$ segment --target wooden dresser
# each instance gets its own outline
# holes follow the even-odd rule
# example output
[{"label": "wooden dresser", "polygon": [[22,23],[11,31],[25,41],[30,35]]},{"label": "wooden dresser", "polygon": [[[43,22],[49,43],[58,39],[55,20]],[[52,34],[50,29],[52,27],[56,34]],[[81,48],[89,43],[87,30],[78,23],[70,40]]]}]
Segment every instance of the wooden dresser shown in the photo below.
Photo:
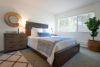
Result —
[{"label": "wooden dresser", "polygon": [[25,48],[27,47],[27,39],[26,34],[22,33],[5,33],[4,36],[4,47],[5,51],[11,51]]}]

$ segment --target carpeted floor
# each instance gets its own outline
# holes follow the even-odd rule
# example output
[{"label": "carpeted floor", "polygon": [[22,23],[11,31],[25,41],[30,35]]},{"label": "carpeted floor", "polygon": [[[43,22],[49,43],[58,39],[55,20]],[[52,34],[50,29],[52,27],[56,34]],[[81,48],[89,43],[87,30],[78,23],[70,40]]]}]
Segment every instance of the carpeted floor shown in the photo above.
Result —
[{"label": "carpeted floor", "polygon": [[26,50],[22,50],[20,51],[27,60],[31,63],[33,67],[50,67],[50,66],[45,60],[35,53],[30,49],[24,49]]},{"label": "carpeted floor", "polygon": [[79,53],[75,56],[62,66],[63,67],[100,67],[100,52],[95,52],[91,51],[86,48],[81,48],[80,51],[80,53]]},{"label": "carpeted floor", "polygon": [[[63,67],[100,67],[100,53],[99,52],[95,52],[91,51],[86,48],[81,48],[79,53],[76,55],[62,66]],[[21,50],[19,51],[22,56],[23,57],[24,57],[23,61],[25,61],[30,65],[32,65],[29,67],[33,66],[31,67],[50,67],[50,65],[44,60],[42,58],[36,54],[30,49],[23,49],[25,50]],[[18,65],[17,63],[17,66],[18,67],[21,67],[19,66]],[[25,66],[21,66],[22,67],[27,67]],[[0,62],[1,64],[1,60]],[[21,63],[20,65],[22,65]]]}]

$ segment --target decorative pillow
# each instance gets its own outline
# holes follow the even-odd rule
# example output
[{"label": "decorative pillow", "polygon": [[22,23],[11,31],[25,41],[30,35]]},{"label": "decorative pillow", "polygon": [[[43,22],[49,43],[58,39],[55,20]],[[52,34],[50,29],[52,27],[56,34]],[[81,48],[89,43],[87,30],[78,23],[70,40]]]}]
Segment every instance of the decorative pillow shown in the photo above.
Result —
[{"label": "decorative pillow", "polygon": [[32,28],[31,31],[31,36],[34,37],[39,37],[37,30],[37,28]]},{"label": "decorative pillow", "polygon": [[47,37],[52,35],[49,33],[38,33],[40,37]]}]

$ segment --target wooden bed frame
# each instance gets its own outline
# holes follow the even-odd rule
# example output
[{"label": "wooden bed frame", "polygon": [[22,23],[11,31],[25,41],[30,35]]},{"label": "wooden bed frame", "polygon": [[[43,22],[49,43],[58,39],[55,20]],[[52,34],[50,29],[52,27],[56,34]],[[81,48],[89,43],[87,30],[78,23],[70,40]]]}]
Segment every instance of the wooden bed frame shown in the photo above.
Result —
[{"label": "wooden bed frame", "polygon": [[[65,48],[59,51],[54,54],[55,56],[54,61],[52,67],[60,67],[69,60],[76,54],[79,52],[80,48],[80,44],[75,45],[77,46],[72,46],[68,48]],[[32,27],[39,28],[48,28],[48,25],[44,24],[37,23],[31,22],[26,22],[26,32],[27,36],[30,36],[31,35],[31,31]],[[46,61],[47,58],[38,52],[33,49],[39,56],[40,54],[40,57],[44,58]]]}]

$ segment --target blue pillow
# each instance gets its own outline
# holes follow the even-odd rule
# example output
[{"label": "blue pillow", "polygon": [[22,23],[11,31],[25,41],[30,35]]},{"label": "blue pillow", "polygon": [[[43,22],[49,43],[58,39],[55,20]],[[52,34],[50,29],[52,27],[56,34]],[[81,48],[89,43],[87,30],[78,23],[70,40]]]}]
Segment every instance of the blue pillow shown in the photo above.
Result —
[{"label": "blue pillow", "polygon": [[49,33],[39,33],[40,38],[41,37],[45,37],[50,36],[52,35]]}]

